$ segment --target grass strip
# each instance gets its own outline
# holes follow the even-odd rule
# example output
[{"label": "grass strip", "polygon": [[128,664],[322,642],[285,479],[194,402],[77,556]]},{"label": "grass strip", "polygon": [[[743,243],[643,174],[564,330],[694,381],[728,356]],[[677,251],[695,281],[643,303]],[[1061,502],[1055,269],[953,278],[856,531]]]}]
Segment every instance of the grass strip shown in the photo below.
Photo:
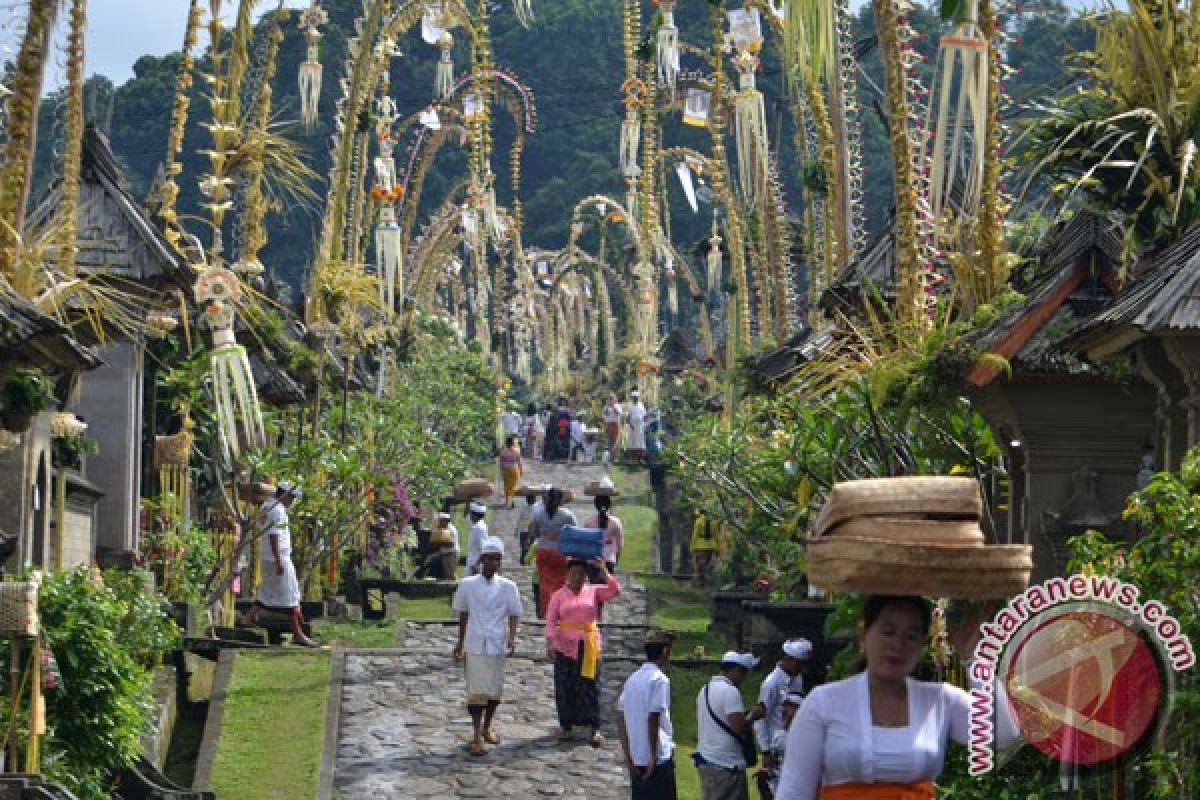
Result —
[{"label": "grass strip", "polygon": [[298,651],[284,654],[238,653],[226,696],[220,736],[212,769],[211,788],[222,800],[293,800],[315,796],[323,745],[330,664],[329,651]]}]

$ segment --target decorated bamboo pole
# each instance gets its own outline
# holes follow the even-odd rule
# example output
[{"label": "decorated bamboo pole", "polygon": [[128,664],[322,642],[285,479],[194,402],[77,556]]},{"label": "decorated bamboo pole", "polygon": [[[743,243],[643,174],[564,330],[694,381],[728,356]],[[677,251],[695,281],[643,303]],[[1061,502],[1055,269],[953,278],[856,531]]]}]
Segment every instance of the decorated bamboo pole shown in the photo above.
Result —
[{"label": "decorated bamboo pole", "polygon": [[58,238],[58,265],[65,275],[74,277],[78,205],[84,128],[84,73],[86,18],[86,0],[72,0],[68,17],[66,104],[62,168],[62,195],[58,210],[59,225]]},{"label": "decorated bamboo pole", "polygon": [[[258,254],[267,241],[267,235],[263,223],[268,206],[262,190],[263,164],[261,159],[254,159],[248,165],[246,171],[246,189],[244,203],[244,242],[239,258],[239,273],[245,276],[262,272],[262,266]],[[280,23],[287,17],[280,1],[280,5],[275,11],[268,39],[261,80],[256,99],[252,124],[254,131],[260,135],[266,132],[270,121],[272,102],[271,82],[276,72],[276,61],[283,34]]]},{"label": "decorated bamboo pole", "polygon": [[990,302],[1003,287],[1008,277],[1003,250],[1004,245],[1001,228],[1006,210],[1000,189],[1001,144],[1002,128],[999,118],[1001,54],[995,43],[999,33],[993,0],[979,0],[979,18],[981,34],[989,44],[988,73],[988,95],[984,132],[983,165],[977,247],[982,270],[986,278],[982,302]]},{"label": "decorated bamboo pole", "polygon": [[33,290],[31,275],[27,274],[18,279],[20,238],[24,225],[25,211],[31,186],[38,117],[45,63],[48,57],[49,45],[60,3],[56,0],[30,0],[26,28],[17,57],[15,69],[10,85],[11,94],[7,104],[6,139],[0,164],[0,276],[8,279],[20,294],[28,296]]},{"label": "decorated bamboo pole", "polygon": [[182,150],[190,102],[189,92],[193,84],[194,50],[197,43],[198,32],[204,13],[199,0],[190,0],[189,8],[182,48],[179,72],[177,76],[167,147],[162,206],[159,215],[165,224],[164,235],[173,245],[177,245],[179,234],[174,227],[176,216],[175,207],[179,192],[176,176],[183,170],[178,158]]},{"label": "decorated bamboo pole", "polygon": [[923,267],[918,235],[918,183],[913,164],[913,146],[909,133],[906,70],[903,57],[895,0],[872,0],[884,70],[887,109],[892,153],[894,189],[896,204],[896,241],[897,317],[901,323],[918,329],[922,327],[925,319]]}]

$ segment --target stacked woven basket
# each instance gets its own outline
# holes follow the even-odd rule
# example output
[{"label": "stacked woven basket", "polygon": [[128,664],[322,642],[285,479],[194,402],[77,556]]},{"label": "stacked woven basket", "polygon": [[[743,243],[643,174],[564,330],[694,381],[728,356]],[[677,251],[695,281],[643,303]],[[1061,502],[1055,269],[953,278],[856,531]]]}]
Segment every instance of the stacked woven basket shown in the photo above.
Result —
[{"label": "stacked woven basket", "polygon": [[806,559],[809,581],[828,590],[881,594],[902,594],[954,598],[998,598],[1016,595],[1026,588],[1032,568],[1031,546],[1025,545],[985,545],[979,522],[982,510],[979,486],[974,479],[959,477],[902,477],[853,481],[836,484],[816,520],[815,538],[808,543]]}]

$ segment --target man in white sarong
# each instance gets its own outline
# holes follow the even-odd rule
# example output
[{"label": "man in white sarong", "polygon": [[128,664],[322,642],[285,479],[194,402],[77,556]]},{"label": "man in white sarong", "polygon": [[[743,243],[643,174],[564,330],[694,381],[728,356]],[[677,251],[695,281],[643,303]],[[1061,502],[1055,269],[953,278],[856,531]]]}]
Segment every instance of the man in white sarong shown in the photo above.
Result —
[{"label": "man in white sarong", "polygon": [[646,446],[645,429],[647,414],[646,408],[641,401],[638,389],[630,391],[630,399],[625,412],[625,421],[628,428],[625,451],[626,458],[632,462],[638,464],[644,463]]},{"label": "man in white sarong", "polygon": [[479,561],[482,553],[481,549],[484,542],[489,536],[488,528],[484,519],[487,508],[482,502],[474,501],[469,503],[467,517],[470,524],[468,539],[468,546],[465,567],[465,575],[476,575],[480,570]]},{"label": "man in white sarong", "polygon": [[518,625],[523,610],[516,584],[498,574],[504,551],[503,541],[490,537],[483,542],[479,574],[465,578],[459,585],[454,596],[452,606],[459,614],[458,640],[453,655],[456,662],[465,659],[467,706],[472,719],[473,735],[470,751],[472,755],[480,756],[485,754],[484,742],[494,745],[500,741],[492,729],[492,719],[502,697],[505,659],[515,648]]},{"label": "man in white sarong", "polygon": [[290,520],[287,509],[302,495],[301,490],[289,481],[282,481],[277,485],[276,496],[261,505],[257,523],[261,528],[260,545],[261,581],[253,606],[239,622],[243,625],[254,625],[262,608],[291,615],[293,629],[293,642],[314,648],[318,644],[305,635],[300,605],[301,595],[295,568],[291,560]]}]

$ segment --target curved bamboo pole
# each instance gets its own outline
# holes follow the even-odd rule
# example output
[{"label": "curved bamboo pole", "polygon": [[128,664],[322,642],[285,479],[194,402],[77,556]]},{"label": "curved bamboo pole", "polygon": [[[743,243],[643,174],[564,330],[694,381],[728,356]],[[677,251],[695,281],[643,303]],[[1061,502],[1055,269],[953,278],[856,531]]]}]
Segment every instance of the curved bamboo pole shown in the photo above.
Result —
[{"label": "curved bamboo pole", "polygon": [[171,122],[168,135],[162,205],[159,215],[165,224],[163,228],[164,235],[171,244],[178,248],[180,236],[174,225],[177,220],[175,208],[179,190],[176,177],[183,170],[178,158],[182,150],[190,103],[189,92],[193,84],[194,51],[204,13],[199,0],[190,0],[189,9],[181,52],[180,68],[176,80]]}]

